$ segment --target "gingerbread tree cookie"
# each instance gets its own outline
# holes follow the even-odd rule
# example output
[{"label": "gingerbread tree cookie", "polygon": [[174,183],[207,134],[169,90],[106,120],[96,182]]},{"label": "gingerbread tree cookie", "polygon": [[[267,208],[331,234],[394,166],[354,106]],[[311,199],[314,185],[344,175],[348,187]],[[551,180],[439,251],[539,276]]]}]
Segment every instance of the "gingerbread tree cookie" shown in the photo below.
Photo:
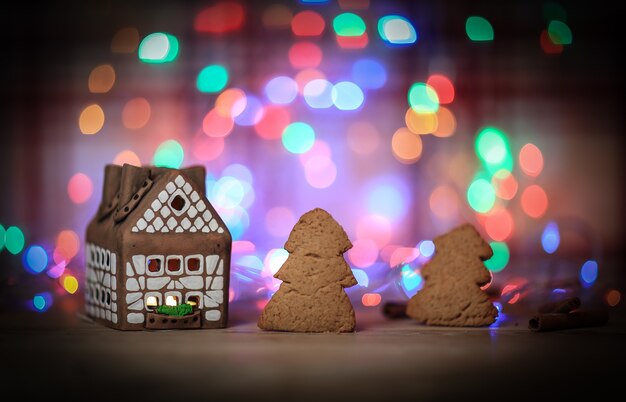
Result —
[{"label": "gingerbread tree cookie", "polygon": [[482,238],[472,225],[466,224],[434,239],[435,249],[435,256],[422,268],[422,275],[425,280],[425,287],[409,300],[406,312],[408,316],[429,325],[456,326],[484,326],[492,324],[495,320],[498,313],[486,294],[479,288],[490,281],[490,274],[482,261],[489,259],[493,254],[491,247]]},{"label": "gingerbread tree cookie", "polygon": [[355,327],[355,313],[348,297],[343,288],[354,286],[357,282],[342,255],[353,246],[342,227],[324,210],[317,208],[303,215],[293,229],[285,245],[285,249],[291,254],[274,277],[284,282],[266,306],[258,322],[259,329],[299,332],[352,332]]}]

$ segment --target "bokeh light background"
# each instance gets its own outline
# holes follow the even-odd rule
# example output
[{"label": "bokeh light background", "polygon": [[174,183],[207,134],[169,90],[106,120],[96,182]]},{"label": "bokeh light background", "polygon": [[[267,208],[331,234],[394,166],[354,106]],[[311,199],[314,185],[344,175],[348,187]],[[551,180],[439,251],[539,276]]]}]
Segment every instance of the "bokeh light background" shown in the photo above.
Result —
[{"label": "bokeh light background", "polygon": [[282,247],[298,216],[315,207],[325,208],[344,226],[355,247],[345,255],[360,285],[347,290],[355,306],[378,309],[385,301],[407,299],[422,287],[421,267],[434,253],[433,237],[465,221],[475,224],[492,246],[495,256],[486,263],[494,278],[485,288],[503,313],[527,302],[572,294],[618,306],[623,292],[620,272],[610,262],[620,252],[623,152],[615,138],[623,129],[620,68],[612,41],[611,12],[592,4],[576,8],[553,2],[482,3],[353,0],[250,2],[232,0],[166,4],[93,2],[38,6],[39,11],[22,10],[9,26],[9,78],[1,155],[3,189],[0,234],[2,308],[76,312],[82,309],[83,251],[85,226],[98,207],[105,163],[178,167],[200,164],[207,168],[207,196],[226,222],[234,238],[230,301],[261,309],[280,284],[272,276],[289,255]]}]

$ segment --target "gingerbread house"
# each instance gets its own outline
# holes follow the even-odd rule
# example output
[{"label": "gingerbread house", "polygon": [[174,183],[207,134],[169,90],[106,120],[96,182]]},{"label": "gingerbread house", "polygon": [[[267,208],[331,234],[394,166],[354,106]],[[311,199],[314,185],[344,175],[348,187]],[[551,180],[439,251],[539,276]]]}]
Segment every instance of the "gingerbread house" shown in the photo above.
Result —
[{"label": "gingerbread house", "polygon": [[[101,204],[95,216],[88,225],[86,237],[86,313],[96,321],[116,329],[131,330],[170,328],[219,328],[226,327],[231,246],[232,240],[227,227],[205,196],[205,168],[199,167],[177,170],[164,168],[106,165]],[[161,305],[174,306],[183,305],[193,307],[193,313],[181,316],[159,314]]]}]

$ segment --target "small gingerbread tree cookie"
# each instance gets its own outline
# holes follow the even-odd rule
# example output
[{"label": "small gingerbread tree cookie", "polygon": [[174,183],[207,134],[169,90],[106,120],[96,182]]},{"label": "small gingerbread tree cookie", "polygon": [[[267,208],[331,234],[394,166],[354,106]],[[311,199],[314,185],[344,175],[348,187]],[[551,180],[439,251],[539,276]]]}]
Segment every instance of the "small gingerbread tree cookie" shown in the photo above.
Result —
[{"label": "small gingerbread tree cookie", "polygon": [[430,325],[453,326],[484,326],[492,324],[495,320],[498,313],[486,294],[479,288],[490,281],[490,273],[482,262],[494,255],[491,248],[471,224],[466,224],[454,229],[449,232],[434,239],[435,249],[435,256],[423,267],[422,272],[425,282],[424,288],[411,298],[407,307],[407,315],[423,323]]},{"label": "small gingerbread tree cookie", "polygon": [[317,208],[303,215],[293,229],[285,245],[285,249],[291,254],[274,277],[284,282],[266,306],[258,322],[259,329],[299,332],[352,332],[355,327],[355,313],[348,297],[343,288],[354,286],[357,282],[342,254],[353,246],[342,227],[324,210]]}]

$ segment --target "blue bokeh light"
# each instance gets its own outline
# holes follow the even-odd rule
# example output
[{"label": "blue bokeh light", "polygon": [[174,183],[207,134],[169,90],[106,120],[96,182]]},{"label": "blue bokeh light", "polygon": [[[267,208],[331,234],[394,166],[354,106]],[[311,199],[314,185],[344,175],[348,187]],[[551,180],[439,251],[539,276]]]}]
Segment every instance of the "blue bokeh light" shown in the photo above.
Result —
[{"label": "blue bokeh light", "polygon": [[401,269],[401,285],[403,290],[408,297],[411,297],[417,293],[421,288],[423,284],[423,279],[419,272],[413,269],[406,263]]},{"label": "blue bokeh light", "polygon": [[421,255],[427,258],[431,258],[435,251],[435,247],[434,243],[430,240],[424,240],[419,243],[418,248],[420,252]]},{"label": "blue bokeh light", "polygon": [[264,91],[269,101],[275,104],[288,104],[294,101],[298,93],[298,87],[296,82],[292,78],[285,76],[279,76],[270,80],[266,85]]},{"label": "blue bokeh light", "polygon": [[38,312],[44,312],[48,310],[52,305],[53,300],[51,294],[48,292],[44,292],[35,295],[32,300],[32,307]]},{"label": "blue bokeh light", "polygon": [[554,221],[550,221],[546,226],[543,231],[541,236],[541,240],[542,246],[545,252],[549,254],[553,254],[558,249],[560,242],[560,237],[558,225]]},{"label": "blue bokeh light", "polygon": [[245,108],[242,113],[234,118],[235,123],[241,126],[251,126],[259,122],[263,116],[264,110],[263,106],[260,100],[256,97],[251,95],[247,95],[246,104]]},{"label": "blue bokeh light", "polygon": [[394,177],[386,177],[372,182],[366,189],[365,199],[367,212],[374,215],[381,215],[389,220],[393,223],[398,221],[404,217],[408,210],[408,204],[411,202],[408,190],[405,183]]},{"label": "blue bokeh light", "polygon": [[44,271],[47,266],[49,261],[49,257],[44,248],[38,245],[34,245],[27,248],[26,252],[24,253],[23,262],[24,265],[27,270],[32,273],[38,274]]},{"label": "blue bokeh light", "polygon": [[374,59],[368,58],[364,58],[354,62],[352,69],[352,78],[359,87],[367,89],[377,89],[383,87],[387,80],[387,72],[385,66],[381,63]]},{"label": "blue bokeh light", "polygon": [[587,260],[582,266],[580,270],[580,277],[582,284],[586,287],[590,286],[597,280],[598,272],[598,265],[596,261],[592,260]]}]

